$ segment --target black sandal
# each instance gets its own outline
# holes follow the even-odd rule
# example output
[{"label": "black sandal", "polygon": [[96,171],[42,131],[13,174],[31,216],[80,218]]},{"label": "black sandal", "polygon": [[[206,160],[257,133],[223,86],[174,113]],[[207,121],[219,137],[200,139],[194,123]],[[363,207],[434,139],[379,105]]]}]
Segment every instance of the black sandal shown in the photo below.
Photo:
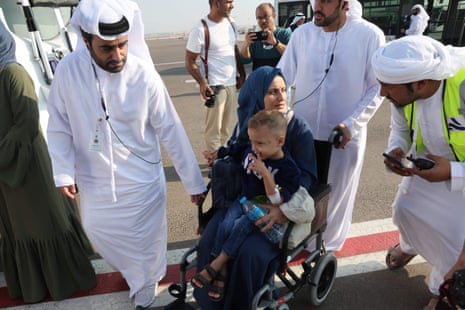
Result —
[{"label": "black sandal", "polygon": [[[217,276],[214,279],[210,284],[208,295],[211,300],[215,302],[218,302],[222,300],[224,296],[226,288],[227,282],[227,276],[222,274],[218,272]],[[215,285],[215,282],[223,283],[223,286],[221,286]],[[217,296],[211,296],[210,293],[214,293],[219,295]]]},{"label": "black sandal", "polygon": [[[202,289],[206,287],[210,287],[210,285],[215,279],[218,275],[219,273],[215,270],[209,265],[206,265],[204,269],[205,270],[206,270],[208,274],[211,278],[209,280],[200,273],[201,272],[195,274],[191,280],[192,287],[199,289]],[[201,283],[202,285],[203,286],[199,286],[197,283]],[[196,280],[197,284],[193,281],[192,280]]]}]

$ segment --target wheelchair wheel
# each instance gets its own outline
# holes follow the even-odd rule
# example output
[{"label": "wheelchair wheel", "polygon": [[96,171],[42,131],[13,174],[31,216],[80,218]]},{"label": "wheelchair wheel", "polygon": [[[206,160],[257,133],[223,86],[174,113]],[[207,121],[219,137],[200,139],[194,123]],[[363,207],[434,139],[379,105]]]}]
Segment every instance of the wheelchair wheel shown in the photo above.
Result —
[{"label": "wheelchair wheel", "polygon": [[309,275],[310,293],[310,301],[312,305],[317,306],[321,305],[327,297],[334,283],[337,267],[337,261],[335,255],[331,252],[329,252],[319,258],[314,268],[313,272]]}]

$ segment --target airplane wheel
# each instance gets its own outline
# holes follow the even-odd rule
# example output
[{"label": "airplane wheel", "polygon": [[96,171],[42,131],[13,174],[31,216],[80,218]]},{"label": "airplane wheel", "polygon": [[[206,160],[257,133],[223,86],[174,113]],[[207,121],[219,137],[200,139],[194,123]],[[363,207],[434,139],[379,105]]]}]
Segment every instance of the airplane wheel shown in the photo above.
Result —
[{"label": "airplane wheel", "polygon": [[335,256],[332,252],[327,252],[324,256],[320,257],[316,264],[313,271],[310,275],[310,300],[312,305],[317,306],[321,305],[327,297],[334,283],[337,267],[337,260]]}]

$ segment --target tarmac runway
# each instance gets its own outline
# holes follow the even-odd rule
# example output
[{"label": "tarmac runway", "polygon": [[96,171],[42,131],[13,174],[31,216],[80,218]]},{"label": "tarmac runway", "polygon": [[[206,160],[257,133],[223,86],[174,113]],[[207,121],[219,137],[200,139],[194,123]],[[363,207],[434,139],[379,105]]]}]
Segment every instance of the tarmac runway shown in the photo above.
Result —
[{"label": "tarmac runway", "polygon": [[[386,270],[384,260],[387,249],[398,242],[398,232],[392,223],[390,206],[400,178],[385,171],[381,154],[384,150],[389,132],[389,103],[385,101],[369,124],[368,145],[349,237],[341,251],[336,253],[338,260],[337,276],[333,289],[326,300],[318,309],[324,310],[387,309],[421,310],[430,298],[426,282],[431,267],[418,255],[406,268],[394,272]],[[198,88],[184,67],[185,38],[171,38],[169,39],[148,41],[156,69],[161,74],[190,139],[206,181],[208,173],[202,154],[204,148],[203,135],[204,109],[198,92]],[[169,267],[159,289],[160,296],[152,309],[161,309],[172,300],[167,291],[167,286],[171,283],[178,281],[180,256],[187,249],[196,243],[197,208],[191,204],[168,157],[164,153],[164,164],[167,181],[168,202],[167,209],[169,229],[168,233]],[[32,305],[25,305],[19,300],[9,300],[3,273],[0,273],[0,308],[11,309],[64,309],[68,310],[95,309],[133,309],[132,305],[128,298],[128,289],[120,274],[114,271],[102,260],[93,260],[94,265],[99,275],[98,287],[90,292],[76,295],[64,301],[53,302],[48,300]],[[291,309],[313,309],[309,304],[308,290],[304,287],[289,304]]]}]

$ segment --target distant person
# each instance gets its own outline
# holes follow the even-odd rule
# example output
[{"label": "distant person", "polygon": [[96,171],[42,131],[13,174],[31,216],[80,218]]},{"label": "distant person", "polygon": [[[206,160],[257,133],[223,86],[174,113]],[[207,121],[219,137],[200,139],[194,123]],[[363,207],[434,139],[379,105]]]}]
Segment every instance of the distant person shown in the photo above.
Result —
[{"label": "distant person", "polygon": [[[433,296],[424,310],[434,310],[438,302],[439,288],[444,278],[449,277],[451,268],[461,266],[463,259],[459,259],[462,251],[465,238],[465,82],[465,48],[445,46],[438,41],[427,36],[407,36],[393,41],[376,51],[372,59],[374,73],[381,85],[380,93],[392,102],[391,111],[391,130],[386,152],[399,161],[400,165],[386,159],[384,163],[388,169],[403,177],[392,205],[394,223],[400,231],[400,243],[393,246],[387,253],[386,260],[388,268],[392,270],[404,267],[417,253],[433,266],[428,281],[429,289]],[[408,155],[425,160],[433,161],[433,165],[428,167],[402,165]]]},{"label": "distant person", "polygon": [[141,13],[136,3],[128,0],[81,0],[70,22],[81,36],[77,49],[62,59],[57,67],[47,103],[49,115],[48,138],[56,184],[69,198],[75,198],[77,188],[75,184],[79,186],[82,221],[87,234],[98,252],[109,264],[122,274],[129,287],[129,296],[133,297],[136,310],[148,307],[154,302],[158,283],[166,274],[167,229],[166,206],[166,182],[162,162],[161,143],[169,155],[192,202],[197,203],[206,189],[198,164],[185,131],[160,76],[155,70],[144,37]]},{"label": "distant person", "polygon": [[[242,190],[240,197],[245,197],[249,200],[258,203],[280,204],[289,201],[291,197],[299,188],[300,169],[290,155],[287,149],[283,148],[287,129],[287,121],[283,113],[275,110],[268,111],[262,110],[251,117],[248,122],[248,131],[251,144],[243,149],[239,149],[236,155],[231,154],[238,163],[241,170]],[[228,276],[227,263],[236,258],[241,246],[250,233],[260,229],[245,214],[238,198],[227,206],[226,214],[221,222],[216,236],[212,254],[215,258],[202,270],[194,276],[191,282],[198,289],[207,288],[209,297],[214,301],[223,299]]]},{"label": "distant person", "polygon": [[81,226],[76,210],[77,206],[67,197],[62,194],[54,185],[51,164],[45,140],[40,129],[38,103],[33,81],[24,68],[17,63],[15,56],[15,40],[4,24],[0,21],[0,82],[1,86],[0,99],[0,231],[1,265],[5,278],[9,296],[13,298],[20,298],[27,303],[38,302],[49,296],[55,300],[61,300],[69,297],[79,291],[91,290],[97,283],[94,270],[88,257],[94,252]]},{"label": "distant person", "polygon": [[341,133],[341,139],[331,155],[328,180],[332,187],[329,197],[327,220],[327,227],[323,235],[327,250],[341,250],[351,224],[353,210],[365,153],[367,134],[367,125],[383,101],[379,93],[380,87],[372,70],[370,60],[374,51],[385,43],[385,37],[380,28],[362,18],[362,6],[357,0],[334,1],[320,0],[312,0],[314,20],[301,26],[293,33],[286,51],[278,64],[290,85],[295,87],[295,97],[294,108],[295,114],[306,119],[316,140],[327,140],[333,131]]},{"label": "distant person", "polygon": [[300,13],[297,13],[289,25],[288,30],[289,28],[292,32],[296,29],[301,25],[305,23],[306,19],[305,15],[303,13],[299,12]]},{"label": "distant person", "polygon": [[[237,44],[237,27],[230,16],[234,5],[234,0],[209,0],[210,10],[209,14],[197,22],[190,33],[186,48],[185,59],[186,69],[199,84],[201,97],[205,102],[206,107],[205,128],[205,142],[207,151],[213,151],[224,145],[230,137],[232,129],[236,121],[237,97],[237,90],[240,89],[246,78],[246,72],[240,60],[240,53]],[[200,65],[196,64],[199,56],[201,60]]]},{"label": "distant person", "polygon": [[411,12],[409,26],[407,29],[401,29],[401,34],[410,35],[422,35],[426,30],[428,26],[428,22],[430,18],[424,8],[421,4],[416,4],[411,8]]},{"label": "distant person", "polygon": [[257,37],[257,32],[247,32],[241,51],[242,61],[246,64],[252,62],[252,71],[262,66],[266,65],[274,67],[276,66],[285,50],[291,35],[290,29],[277,27],[275,23],[276,15],[275,9],[271,3],[263,3],[258,5],[255,12],[257,23],[260,28]]}]

